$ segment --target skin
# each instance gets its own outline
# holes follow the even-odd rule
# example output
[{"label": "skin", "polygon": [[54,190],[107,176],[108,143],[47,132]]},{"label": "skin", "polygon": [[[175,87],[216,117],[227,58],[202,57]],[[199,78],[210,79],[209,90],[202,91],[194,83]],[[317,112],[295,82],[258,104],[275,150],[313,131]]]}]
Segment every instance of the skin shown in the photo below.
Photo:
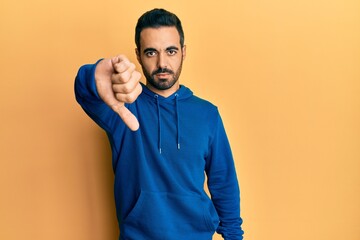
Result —
[{"label": "skin", "polygon": [[147,81],[147,87],[154,92],[162,96],[167,97],[176,92],[179,88],[179,77],[181,73],[183,61],[186,55],[186,46],[181,47],[180,42],[180,37],[176,27],[162,27],[158,28],[145,28],[140,34],[140,49],[136,49],[136,55]]},{"label": "skin", "polygon": [[[146,84],[149,89],[162,96],[167,97],[176,92],[179,88],[179,78],[182,67],[182,63],[186,55],[186,47],[180,47],[180,37],[175,27],[161,27],[159,28],[146,28],[140,34],[140,49],[136,49],[137,58],[142,67],[145,76],[147,80]],[[95,71],[95,82],[99,96],[112,110],[119,114],[123,121],[131,130],[136,131],[139,127],[138,119],[125,107],[125,103],[133,103],[141,93],[142,89],[140,82],[141,74],[135,68],[135,64],[129,61],[127,57],[123,55],[119,55],[114,57],[101,60],[97,65]]]}]

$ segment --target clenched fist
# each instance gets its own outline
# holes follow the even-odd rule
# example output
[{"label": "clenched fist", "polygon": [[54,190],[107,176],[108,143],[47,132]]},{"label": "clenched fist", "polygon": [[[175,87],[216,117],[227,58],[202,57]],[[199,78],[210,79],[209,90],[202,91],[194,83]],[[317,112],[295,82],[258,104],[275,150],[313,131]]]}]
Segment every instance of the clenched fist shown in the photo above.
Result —
[{"label": "clenched fist", "polygon": [[131,63],[126,56],[120,55],[112,58],[104,59],[97,64],[95,72],[95,78],[97,90],[102,99],[113,111],[117,112],[126,125],[132,130],[135,131],[139,128],[139,123],[135,116],[125,107],[124,103],[131,103],[135,101],[142,91],[142,88],[140,82],[141,75],[135,68],[135,64]]}]

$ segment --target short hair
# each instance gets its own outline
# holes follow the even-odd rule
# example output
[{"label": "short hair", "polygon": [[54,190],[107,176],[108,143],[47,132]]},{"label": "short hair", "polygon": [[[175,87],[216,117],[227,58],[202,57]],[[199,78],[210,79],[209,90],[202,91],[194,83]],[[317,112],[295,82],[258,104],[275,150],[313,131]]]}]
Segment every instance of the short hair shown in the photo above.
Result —
[{"label": "short hair", "polygon": [[140,48],[140,34],[143,29],[147,28],[151,28],[170,27],[175,26],[179,34],[180,38],[180,44],[182,48],[184,45],[184,34],[180,19],[174,14],[164,9],[160,9],[156,8],[155,9],[145,12],[138,20],[135,30],[135,40],[136,46],[139,50]]}]

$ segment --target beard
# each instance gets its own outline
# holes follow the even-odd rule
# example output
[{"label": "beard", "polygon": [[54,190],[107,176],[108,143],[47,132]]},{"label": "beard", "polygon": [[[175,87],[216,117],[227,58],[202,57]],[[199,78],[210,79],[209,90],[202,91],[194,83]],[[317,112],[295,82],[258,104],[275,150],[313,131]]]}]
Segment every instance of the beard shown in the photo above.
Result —
[{"label": "beard", "polygon": [[[175,72],[167,68],[159,68],[151,73],[150,73],[142,66],[143,73],[146,79],[148,84],[149,84],[156,89],[161,90],[165,90],[169,89],[174,86],[174,85],[178,80],[182,70],[182,64],[183,60],[182,59],[179,67]],[[158,74],[160,73],[166,73],[170,75],[169,78],[161,78],[155,79],[157,73]]]}]

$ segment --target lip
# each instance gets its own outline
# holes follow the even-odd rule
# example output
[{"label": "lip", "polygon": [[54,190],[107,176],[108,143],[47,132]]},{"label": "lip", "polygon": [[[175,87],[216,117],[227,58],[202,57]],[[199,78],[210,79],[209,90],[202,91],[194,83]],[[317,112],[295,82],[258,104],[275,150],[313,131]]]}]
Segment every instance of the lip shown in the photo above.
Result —
[{"label": "lip", "polygon": [[161,77],[166,77],[170,75],[169,73],[159,73],[157,74],[156,75],[156,76]]}]

